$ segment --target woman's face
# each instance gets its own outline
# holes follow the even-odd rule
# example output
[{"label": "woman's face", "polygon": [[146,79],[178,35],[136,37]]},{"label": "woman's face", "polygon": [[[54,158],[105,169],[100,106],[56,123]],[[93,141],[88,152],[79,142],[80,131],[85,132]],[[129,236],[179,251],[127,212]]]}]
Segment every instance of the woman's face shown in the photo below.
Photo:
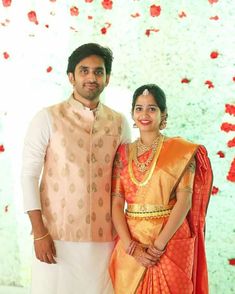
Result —
[{"label": "woman's face", "polygon": [[137,127],[138,127],[140,131],[145,132],[154,132],[159,131],[159,127],[161,120],[161,112],[155,101],[151,93],[147,94],[149,95],[141,95],[137,98],[135,106],[133,112],[133,118]]}]

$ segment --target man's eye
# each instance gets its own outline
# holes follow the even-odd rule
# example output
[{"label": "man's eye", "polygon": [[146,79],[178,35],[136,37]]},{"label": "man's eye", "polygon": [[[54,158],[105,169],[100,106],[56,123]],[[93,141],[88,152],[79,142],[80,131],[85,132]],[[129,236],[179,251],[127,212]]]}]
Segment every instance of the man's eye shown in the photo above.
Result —
[{"label": "man's eye", "polygon": [[95,74],[100,76],[103,75],[103,71],[101,70],[97,70],[95,73]]},{"label": "man's eye", "polygon": [[82,69],[79,71],[83,74],[87,74],[88,72],[88,70],[86,69]]}]

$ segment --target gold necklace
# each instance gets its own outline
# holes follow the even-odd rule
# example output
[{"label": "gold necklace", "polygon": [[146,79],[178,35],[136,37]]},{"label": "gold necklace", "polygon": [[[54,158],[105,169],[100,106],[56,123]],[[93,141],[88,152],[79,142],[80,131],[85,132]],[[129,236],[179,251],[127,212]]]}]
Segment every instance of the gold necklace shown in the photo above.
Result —
[{"label": "gold necklace", "polygon": [[159,135],[158,135],[150,146],[146,145],[141,142],[140,137],[137,141],[137,156],[139,156],[148,151],[151,149],[154,149],[156,145],[159,140]]},{"label": "gold necklace", "polygon": [[[159,135],[150,146],[147,146],[142,143],[141,142],[139,138],[136,142],[136,147],[134,150],[134,161],[137,167],[137,168],[140,172],[144,172],[147,171],[148,167],[154,156],[156,151],[159,144],[160,135]],[[151,153],[148,158],[145,162],[139,162],[138,157],[139,156],[144,153],[148,151],[148,150],[152,149],[151,152]]]},{"label": "gold necklace", "polygon": [[162,147],[164,139],[164,137],[165,136],[161,135],[159,137],[159,142],[158,147],[156,151],[150,167],[146,173],[143,180],[141,181],[137,180],[135,176],[134,175],[132,164],[132,163],[134,159],[134,152],[136,152],[136,144],[134,144],[134,146],[130,152],[130,154],[128,164],[128,171],[130,175],[130,177],[133,183],[138,186],[142,187],[146,185],[152,176]]}]

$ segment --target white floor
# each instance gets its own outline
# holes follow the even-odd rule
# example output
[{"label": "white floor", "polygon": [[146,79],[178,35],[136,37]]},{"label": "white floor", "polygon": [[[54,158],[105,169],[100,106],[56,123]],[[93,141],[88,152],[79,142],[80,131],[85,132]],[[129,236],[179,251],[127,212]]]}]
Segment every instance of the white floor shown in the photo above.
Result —
[{"label": "white floor", "polygon": [[10,287],[0,286],[0,294],[29,294],[29,290],[25,288],[14,287]]}]

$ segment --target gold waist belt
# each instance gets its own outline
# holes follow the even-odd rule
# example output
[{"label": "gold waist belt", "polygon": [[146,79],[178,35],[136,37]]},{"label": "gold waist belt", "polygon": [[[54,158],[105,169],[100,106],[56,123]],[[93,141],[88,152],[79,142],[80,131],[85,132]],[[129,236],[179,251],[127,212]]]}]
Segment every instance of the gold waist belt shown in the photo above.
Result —
[{"label": "gold waist belt", "polygon": [[169,205],[163,205],[143,204],[128,204],[126,211],[126,216],[132,218],[157,218],[168,217],[170,214],[174,205],[175,204]]}]

